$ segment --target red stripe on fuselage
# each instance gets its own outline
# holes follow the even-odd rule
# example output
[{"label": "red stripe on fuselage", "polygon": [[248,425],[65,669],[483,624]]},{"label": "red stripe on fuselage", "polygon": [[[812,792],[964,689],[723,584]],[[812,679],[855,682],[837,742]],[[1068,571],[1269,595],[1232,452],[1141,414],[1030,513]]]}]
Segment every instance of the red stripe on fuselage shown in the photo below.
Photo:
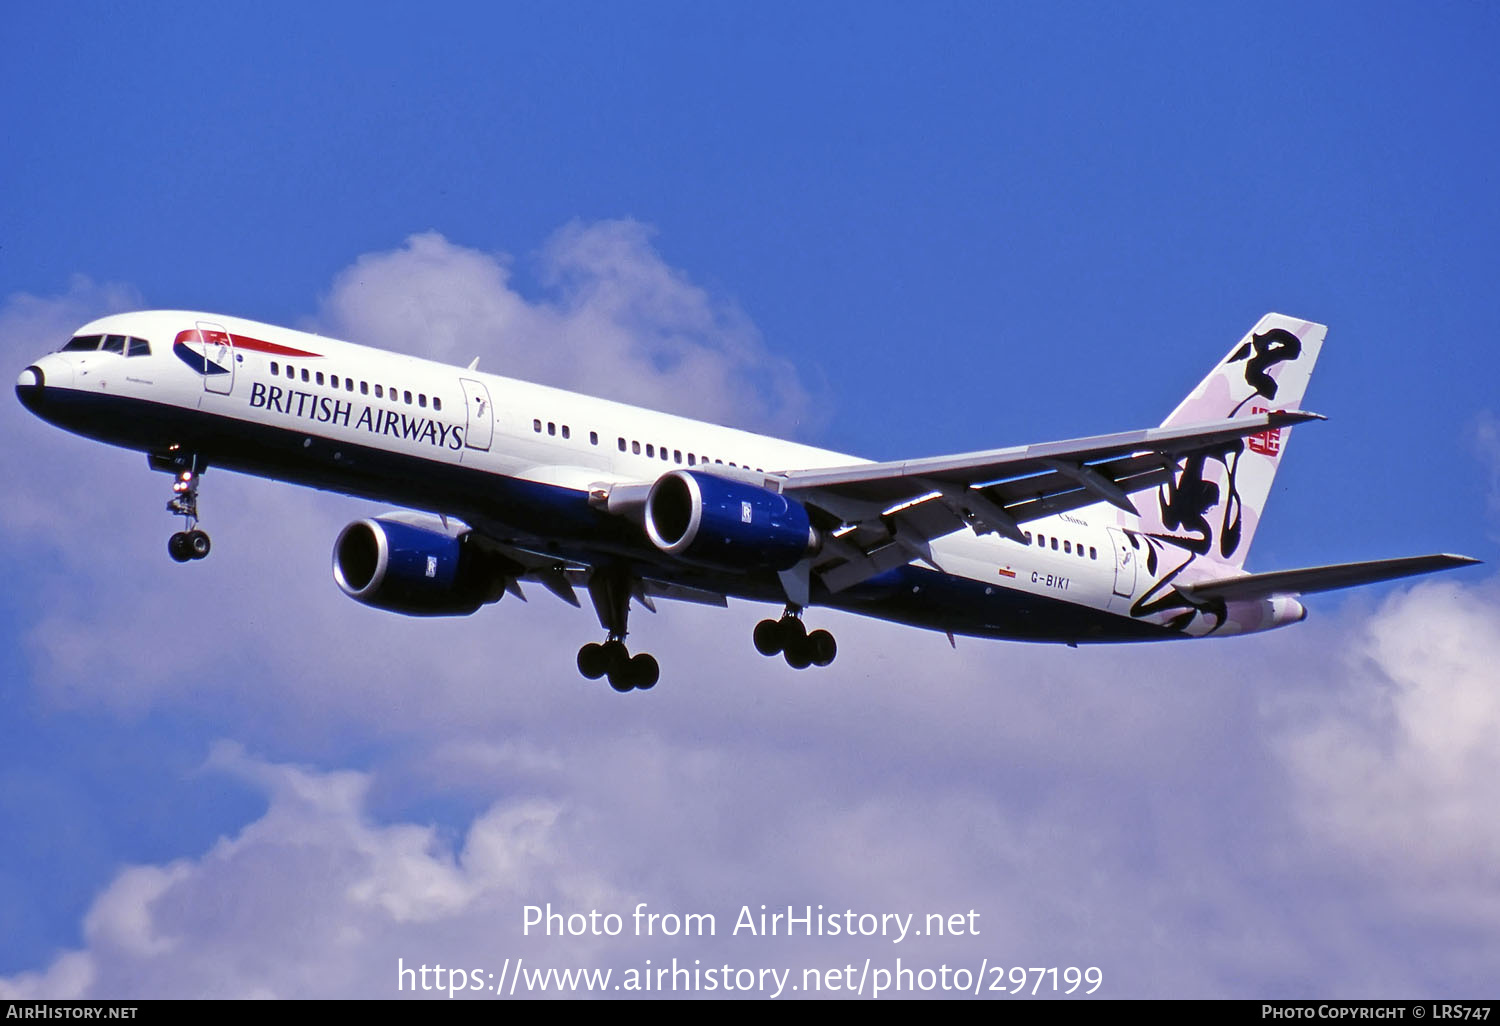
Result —
[{"label": "red stripe on fuselage", "polygon": [[[322,354],[305,351],[237,334],[230,333],[229,337],[234,347],[245,350],[289,357],[314,358],[322,358]],[[173,343],[192,342],[204,342],[212,344],[223,344],[225,340],[225,333],[213,331],[202,332],[193,328],[179,332]]]}]

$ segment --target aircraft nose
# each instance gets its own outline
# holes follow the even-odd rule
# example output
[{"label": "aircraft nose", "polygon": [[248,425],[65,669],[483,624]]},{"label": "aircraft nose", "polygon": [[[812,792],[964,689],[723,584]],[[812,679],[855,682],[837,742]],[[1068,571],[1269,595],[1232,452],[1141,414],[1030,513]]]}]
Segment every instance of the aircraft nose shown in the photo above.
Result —
[{"label": "aircraft nose", "polygon": [[23,370],[17,379],[16,392],[19,400],[27,409],[35,412],[40,401],[45,382],[45,376],[41,368],[33,365]]}]

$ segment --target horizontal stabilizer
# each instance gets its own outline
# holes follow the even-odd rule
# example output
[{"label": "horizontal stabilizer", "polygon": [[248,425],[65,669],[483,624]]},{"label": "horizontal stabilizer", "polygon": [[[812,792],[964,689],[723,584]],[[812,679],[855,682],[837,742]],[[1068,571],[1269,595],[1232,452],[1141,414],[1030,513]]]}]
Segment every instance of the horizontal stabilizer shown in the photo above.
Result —
[{"label": "horizontal stabilizer", "polygon": [[1195,598],[1234,600],[1256,599],[1274,595],[1293,595],[1334,590],[1475,564],[1481,561],[1466,556],[1447,554],[1428,555],[1332,565],[1254,574],[1177,586],[1178,590]]}]

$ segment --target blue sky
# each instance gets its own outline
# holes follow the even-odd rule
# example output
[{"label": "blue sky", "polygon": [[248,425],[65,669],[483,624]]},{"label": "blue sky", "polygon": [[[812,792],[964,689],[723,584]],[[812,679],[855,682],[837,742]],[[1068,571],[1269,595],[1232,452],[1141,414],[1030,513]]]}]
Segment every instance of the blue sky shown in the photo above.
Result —
[{"label": "blue sky", "polygon": [[[6,18],[16,50],[1,66],[0,347],[16,370],[98,312],[139,306],[211,309],[583,388],[604,379],[628,398],[691,393],[661,343],[683,347],[727,382],[720,418],[876,458],[920,455],[1154,425],[1261,314],[1271,309],[1331,325],[1306,405],[1332,419],[1297,431],[1251,560],[1253,570],[1439,550],[1495,561],[1500,489],[1497,125],[1499,13],[1481,5],[1278,5],[1190,11],[1179,5],[460,5],[19,8]],[[841,659],[820,677],[784,673],[749,650],[754,609],[664,611],[637,626],[668,672],[654,694],[620,699],[576,680],[571,653],[595,625],[543,596],[454,624],[406,623],[353,605],[327,581],[327,548],[362,504],[226,475],[204,485],[215,557],[186,569],[165,560],[165,482],[137,457],[62,435],[8,403],[0,610],[8,709],[0,741],[0,985],[24,992],[387,994],[395,957],[483,959],[523,947],[510,921],[526,895],[733,911],[741,903],[826,901],[882,910],[982,906],[997,946],[955,944],[945,955],[1100,963],[1112,994],[1451,993],[1493,992],[1496,835],[1486,808],[1500,713],[1488,691],[1500,612],[1492,570],[1314,600],[1307,625],[1242,642],[1081,653],[940,638],[837,618]],[[536,950],[560,961],[623,965],[671,948],[554,944]],[[727,953],[794,964],[890,952],[804,943]],[[319,912],[296,964],[264,954],[308,906]],[[519,311],[535,335],[495,338],[486,311]],[[436,310],[462,328],[441,346],[421,319]]]}]

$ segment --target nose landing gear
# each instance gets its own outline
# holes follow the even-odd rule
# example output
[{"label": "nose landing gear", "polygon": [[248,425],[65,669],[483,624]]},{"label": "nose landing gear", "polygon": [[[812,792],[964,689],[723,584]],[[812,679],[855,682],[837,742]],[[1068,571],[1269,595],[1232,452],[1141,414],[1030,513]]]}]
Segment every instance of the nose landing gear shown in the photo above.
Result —
[{"label": "nose landing gear", "polygon": [[154,469],[174,471],[173,496],[166,506],[168,513],[184,517],[186,529],[172,534],[168,542],[168,553],[177,563],[206,558],[211,549],[211,542],[207,533],[198,528],[198,492],[203,466],[196,455],[180,453],[175,448],[167,457],[152,457],[151,464]]},{"label": "nose landing gear", "polygon": [[766,619],[759,622],[753,631],[753,642],[758,652],[768,657],[782,654],[787,664],[795,669],[804,669],[811,665],[826,666],[832,663],[837,653],[836,642],[831,633],[821,629],[809,633],[800,617],[800,609],[789,606],[779,620]]}]

